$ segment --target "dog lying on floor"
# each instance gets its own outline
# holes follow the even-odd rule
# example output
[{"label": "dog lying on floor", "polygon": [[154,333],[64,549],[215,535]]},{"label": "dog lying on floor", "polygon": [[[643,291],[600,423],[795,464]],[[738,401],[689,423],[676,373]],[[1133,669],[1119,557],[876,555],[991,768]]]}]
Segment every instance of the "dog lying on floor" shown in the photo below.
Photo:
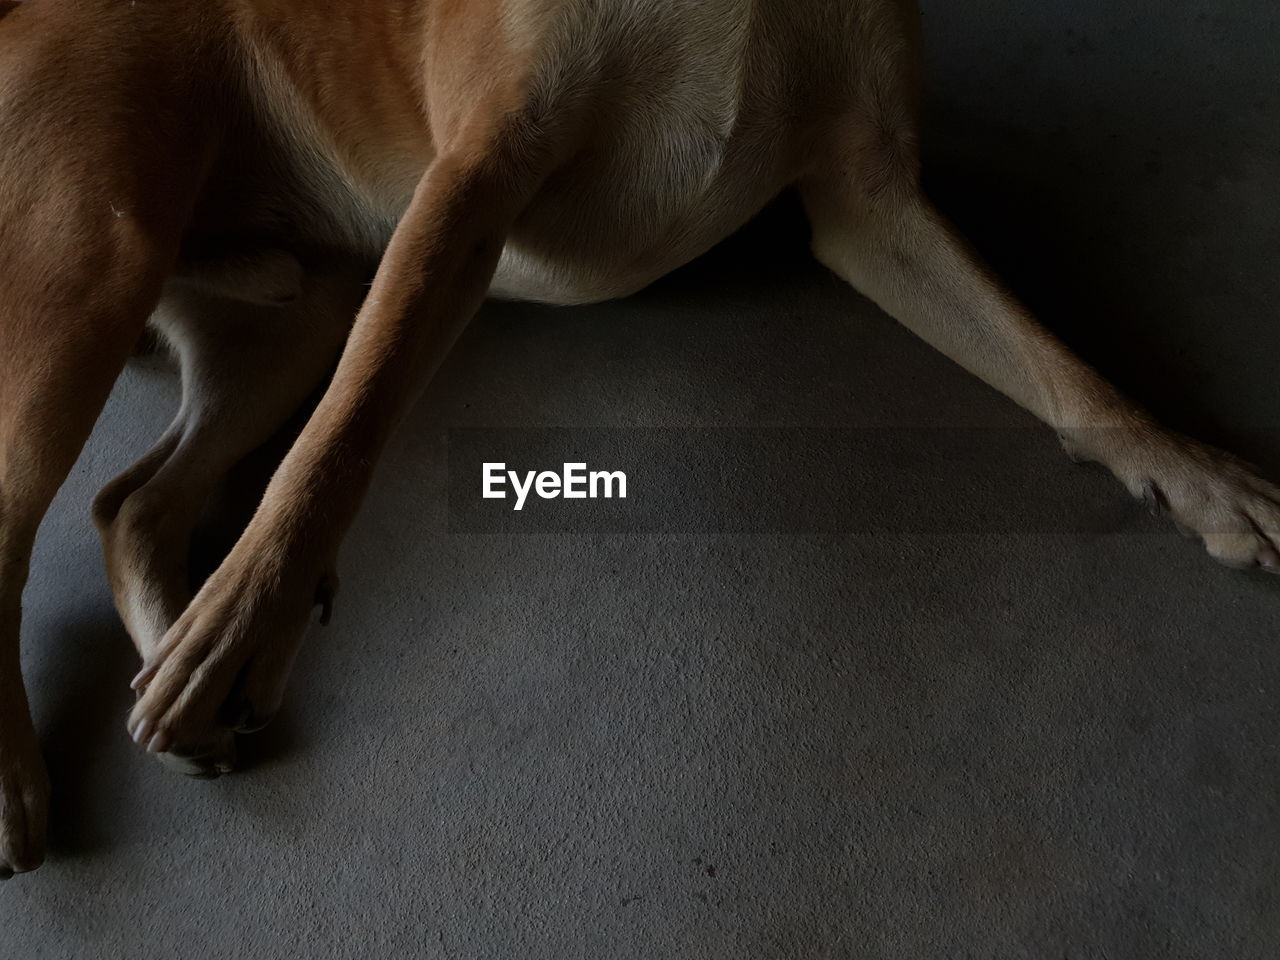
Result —
[{"label": "dog lying on floor", "polygon": [[[1047,422],[1075,457],[1105,463],[1130,491],[1165,510],[1222,562],[1280,571],[1280,491],[1231,456],[1166,430],[1065,349],[1003,289],[919,190],[917,145],[918,23],[909,0],[312,0],[0,0],[0,876],[37,867],[43,856],[48,787],[19,670],[20,601],[36,530],[149,318],[179,355],[185,390],[178,418],[154,449],[103,491],[94,506],[116,604],[142,659],[128,731],[138,743],[187,772],[213,776],[230,768],[235,732],[255,729],[273,714],[312,609],[332,596],[335,559],[389,432],[487,295],[571,305],[627,295],[700,255],[792,184],[803,194],[819,259],[928,342]],[[336,363],[336,371],[231,553],[193,595],[186,564],[193,527],[215,483],[299,409]]]}]

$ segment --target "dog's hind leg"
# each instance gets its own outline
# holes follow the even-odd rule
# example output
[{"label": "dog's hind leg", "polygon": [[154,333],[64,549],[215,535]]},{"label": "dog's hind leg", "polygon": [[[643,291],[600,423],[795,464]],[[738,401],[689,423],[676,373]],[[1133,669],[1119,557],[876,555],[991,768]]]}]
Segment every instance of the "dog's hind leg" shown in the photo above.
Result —
[{"label": "dog's hind leg", "polygon": [[[188,564],[193,532],[214,489],[240,460],[268,441],[304,403],[336,361],[363,297],[365,273],[355,265],[341,264],[300,279],[287,270],[298,296],[286,305],[265,307],[257,285],[231,287],[233,277],[207,278],[200,285],[172,284],[153,320],[179,356],[183,381],[183,399],[177,418],[155,448],[98,494],[94,507],[116,605],[145,663],[153,659],[166,632],[191,601],[193,584]],[[233,763],[231,730],[261,727],[278,705],[289,662],[268,670],[250,663],[228,710],[227,725],[214,730],[208,742],[185,744],[165,762],[181,772],[204,777],[227,771]],[[296,646],[272,650],[291,663]],[[246,299],[229,299],[232,291]]]},{"label": "dog's hind leg", "polygon": [[[217,256],[183,261],[165,285],[168,292],[152,320],[152,331],[168,335],[169,345],[179,347],[180,360],[186,361],[184,379],[188,380],[200,370],[198,354],[212,349],[233,353],[244,338],[234,311],[230,322],[224,318],[229,307],[236,303],[280,307],[291,304],[303,295],[304,268],[295,256],[275,247],[250,250],[236,250]],[[101,491],[94,504],[94,518],[100,529],[112,524],[125,500],[149,482],[174,453],[187,425],[190,402],[185,402],[178,416],[154,447]],[[202,319],[212,322],[223,316],[219,328],[225,334],[216,348],[206,343],[210,336],[201,329]],[[296,335],[289,319],[270,313],[272,329],[285,329]],[[187,401],[208,394],[203,388],[187,395]],[[303,349],[309,345],[300,339],[295,345]],[[256,340],[256,332],[250,331],[248,341]]]},{"label": "dog's hind leg", "polygon": [[1280,491],[1232,456],[1164,429],[1052,336],[1001,285],[920,191],[914,140],[904,109],[881,103],[875,113],[834,133],[827,145],[827,161],[803,180],[802,190],[814,230],[814,250],[819,259],[927,342],[1010,397],[1057,430],[1068,450],[1077,458],[1097,461],[1109,467],[1131,492],[1168,512],[1181,527],[1201,537],[1212,556],[1230,565],[1280,571]]},{"label": "dog's hind leg", "polygon": [[[172,268],[214,143],[202,123],[176,109],[193,59],[176,30],[163,39],[122,6],[88,18],[78,4],[31,4],[10,9],[0,21],[0,328],[0,876],[36,867],[43,858],[48,787],[20,671],[20,606],[36,532],[45,511],[81,449]],[[149,83],[138,83],[140,69],[152,75]],[[103,46],[118,40],[107,57]]]}]

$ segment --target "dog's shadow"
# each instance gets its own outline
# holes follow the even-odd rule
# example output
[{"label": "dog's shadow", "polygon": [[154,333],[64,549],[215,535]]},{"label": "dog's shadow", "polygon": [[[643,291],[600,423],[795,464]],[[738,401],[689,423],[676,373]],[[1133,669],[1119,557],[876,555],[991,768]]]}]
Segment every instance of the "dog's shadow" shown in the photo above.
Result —
[{"label": "dog's shadow", "polygon": [[112,609],[96,606],[64,616],[47,632],[55,634],[60,656],[50,658],[41,678],[42,696],[41,740],[52,786],[49,840],[51,850],[64,857],[82,854],[112,842],[114,812],[94,800],[102,795],[109,779],[120,774],[108,760],[124,734],[124,719],[133,697],[126,684],[117,681],[135,668],[136,656],[125,630]]},{"label": "dog's shadow", "polygon": [[[135,696],[121,680],[136,670],[137,655],[114,610],[95,608],[56,622],[51,630],[62,653],[42,673],[41,742],[52,786],[49,835],[49,851],[61,859],[74,859],[111,846],[119,840],[119,812],[113,805],[103,805],[101,797],[133,792],[119,781],[130,776],[127,765],[116,762],[122,751],[134,749],[125,732],[125,720]],[[267,729],[238,739],[238,771],[269,767],[277,758],[303,748],[297,725],[291,721],[287,702]],[[155,764],[154,776],[176,776]]]}]

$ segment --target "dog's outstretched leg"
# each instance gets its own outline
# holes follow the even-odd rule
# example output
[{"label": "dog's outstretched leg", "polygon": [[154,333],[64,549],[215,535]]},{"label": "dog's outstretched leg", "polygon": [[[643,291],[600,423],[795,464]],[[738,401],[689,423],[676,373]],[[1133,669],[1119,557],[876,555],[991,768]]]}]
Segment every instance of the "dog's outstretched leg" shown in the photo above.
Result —
[{"label": "dog's outstretched leg", "polygon": [[[20,672],[20,604],[36,532],[45,511],[78,454],[173,265],[202,174],[209,140],[182,120],[164,77],[186,77],[191,58],[176,31],[165,42],[125,10],[104,7],[101,18],[87,17],[75,4],[20,4],[0,20],[0,332],[0,876],[34,868],[42,861],[48,788]],[[158,78],[141,86],[136,71],[142,64]],[[119,34],[113,57],[103,58],[101,47]],[[169,55],[184,59],[167,66]]]},{"label": "dog's outstretched leg", "polygon": [[914,139],[902,112],[884,104],[871,121],[852,121],[829,142],[828,161],[801,184],[813,226],[816,256],[920,337],[1054,427],[1073,456],[1106,464],[1131,492],[1168,512],[1182,528],[1201,537],[1212,556],[1230,565],[1280,571],[1280,491],[1230,455],[1162,428],[1053,337],[1001,286],[919,189]]}]

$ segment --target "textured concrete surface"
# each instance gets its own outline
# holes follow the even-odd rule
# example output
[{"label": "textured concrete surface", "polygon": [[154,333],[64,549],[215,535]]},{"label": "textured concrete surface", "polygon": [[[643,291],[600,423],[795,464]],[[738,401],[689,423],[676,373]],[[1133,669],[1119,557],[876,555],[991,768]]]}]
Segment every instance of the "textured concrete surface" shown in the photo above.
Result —
[{"label": "textured concrete surface", "polygon": [[[172,778],[132,747],[122,730],[134,657],[111,610],[86,507],[92,492],[159,432],[175,402],[174,383],[156,371],[130,371],[44,529],[28,599],[25,659],[57,793],[49,864],[0,888],[0,957],[124,957],[735,958],[1269,958],[1280,954],[1280,664],[1278,584],[1221,569],[1136,507],[1102,474],[1069,466],[1027,417],[949,365],[807,260],[794,207],[784,204],[709,258],[626,303],[569,311],[496,305],[485,310],[397,441],[343,561],[344,587],[333,626],[313,633],[282,719],[251,746],[251,769],[211,784]],[[1105,370],[1171,420],[1280,471],[1280,379],[1276,376],[1280,175],[1280,18],[1273,3],[1156,0],[929,3],[932,189],[1044,319]],[[682,534],[659,512],[684,496],[677,463],[650,471],[662,497],[636,501],[635,529],[595,534],[463,534],[449,524],[448,436],[456,428],[699,427],[690,443],[732,499],[753,429],[873,428],[885,468],[867,471],[856,444],[832,443],[820,471],[798,466],[769,521]],[[840,512],[864,499],[911,504],[902,526],[863,531]],[[984,454],[939,466],[921,438],[962,426]],[[998,519],[1030,502],[1058,505],[1022,527]],[[981,477],[948,495],[935,472],[953,467]],[[844,472],[852,492],[825,507],[830,476]],[[951,517],[936,534],[920,518]]]}]

